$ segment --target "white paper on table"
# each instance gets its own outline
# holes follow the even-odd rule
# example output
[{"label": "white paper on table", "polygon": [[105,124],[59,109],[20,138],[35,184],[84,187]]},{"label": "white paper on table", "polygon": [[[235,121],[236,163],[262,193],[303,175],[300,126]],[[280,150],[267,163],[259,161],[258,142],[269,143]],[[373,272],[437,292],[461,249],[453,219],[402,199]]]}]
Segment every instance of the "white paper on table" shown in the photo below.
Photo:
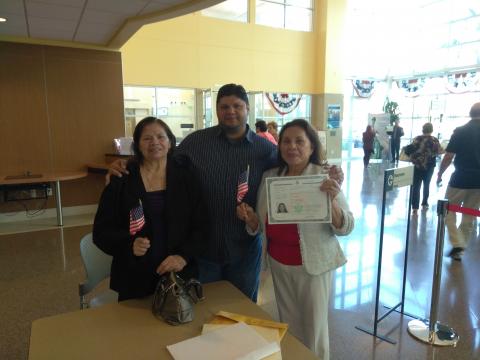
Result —
[{"label": "white paper on table", "polygon": [[172,345],[168,345],[167,348],[175,360],[189,360],[193,359],[200,360],[260,360],[280,350],[278,343],[267,341],[253,329],[244,323],[240,322],[239,323],[214,331],[208,332],[204,334]]},{"label": "white paper on table", "polygon": [[[278,329],[268,327],[252,325],[246,324],[255,330],[259,334],[268,342],[277,342],[280,346],[280,338]],[[203,325],[202,330],[202,334],[220,329],[234,324],[207,324],[209,323]],[[262,359],[264,360],[282,360],[281,352],[280,350]]]}]

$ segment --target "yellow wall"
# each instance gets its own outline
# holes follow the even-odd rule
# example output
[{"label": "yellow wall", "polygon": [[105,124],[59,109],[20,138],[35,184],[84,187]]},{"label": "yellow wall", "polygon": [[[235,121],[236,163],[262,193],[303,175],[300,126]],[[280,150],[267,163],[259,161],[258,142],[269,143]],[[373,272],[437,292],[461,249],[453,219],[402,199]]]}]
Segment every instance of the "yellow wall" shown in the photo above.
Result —
[{"label": "yellow wall", "polygon": [[326,17],[326,22],[324,23],[326,27],[326,49],[324,58],[325,60],[325,66],[324,70],[325,74],[325,82],[323,90],[324,93],[332,93],[343,94],[343,88],[342,88],[344,77],[343,72],[345,55],[344,54],[345,45],[344,40],[345,15],[347,7],[347,0],[321,0],[322,3],[328,2],[325,9]]},{"label": "yellow wall", "polygon": [[315,75],[318,68],[324,69],[323,58],[318,58],[316,50],[317,32],[303,32],[278,29],[252,24],[246,24],[209,18],[196,13],[163,22],[146,26],[133,36],[122,48],[124,83],[131,85],[154,85],[199,88],[210,88],[216,85],[231,82],[241,83],[250,91],[283,91],[305,93],[319,93],[321,89]]},{"label": "yellow wall", "polygon": [[346,0],[316,0],[316,13],[318,30],[316,33],[317,41],[316,54],[318,59],[323,59],[323,67],[318,67],[315,76],[319,85],[319,93],[335,93],[339,94],[343,93],[342,85],[343,83],[343,69],[344,49],[345,45],[344,40],[344,34],[345,14],[347,7]]}]

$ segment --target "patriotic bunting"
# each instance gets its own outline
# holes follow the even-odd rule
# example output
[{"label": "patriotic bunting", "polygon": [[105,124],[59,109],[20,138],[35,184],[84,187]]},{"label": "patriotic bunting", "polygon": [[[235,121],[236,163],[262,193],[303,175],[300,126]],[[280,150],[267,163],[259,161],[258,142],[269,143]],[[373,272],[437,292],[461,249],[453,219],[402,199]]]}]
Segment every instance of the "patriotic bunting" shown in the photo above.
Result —
[{"label": "patriotic bunting", "polygon": [[411,79],[397,80],[397,82],[398,88],[403,90],[404,94],[410,97],[415,97],[419,95],[420,91],[424,86],[426,81],[425,78],[413,78]]},{"label": "patriotic bunting", "polygon": [[446,88],[451,93],[459,94],[468,92],[473,91],[478,89],[479,80],[479,76],[476,71],[470,71],[472,72],[467,72],[451,74],[445,76]]},{"label": "patriotic bunting", "polygon": [[356,93],[358,97],[366,98],[370,97],[373,93],[375,81],[365,80],[352,80],[352,84]]},{"label": "patriotic bunting", "polygon": [[302,95],[298,94],[276,93],[266,93],[266,97],[274,109],[281,115],[285,115],[291,112],[296,109],[301,99]]}]

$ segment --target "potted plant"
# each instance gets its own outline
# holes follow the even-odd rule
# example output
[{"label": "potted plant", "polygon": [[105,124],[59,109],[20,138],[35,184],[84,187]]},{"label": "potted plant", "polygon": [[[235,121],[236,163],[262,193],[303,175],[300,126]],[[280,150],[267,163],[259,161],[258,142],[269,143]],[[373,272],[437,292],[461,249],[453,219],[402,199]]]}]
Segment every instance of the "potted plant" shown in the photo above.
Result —
[{"label": "potted plant", "polygon": [[390,125],[393,125],[395,121],[399,120],[399,106],[397,102],[392,101],[391,102],[387,96],[383,109],[384,112],[390,115]]}]

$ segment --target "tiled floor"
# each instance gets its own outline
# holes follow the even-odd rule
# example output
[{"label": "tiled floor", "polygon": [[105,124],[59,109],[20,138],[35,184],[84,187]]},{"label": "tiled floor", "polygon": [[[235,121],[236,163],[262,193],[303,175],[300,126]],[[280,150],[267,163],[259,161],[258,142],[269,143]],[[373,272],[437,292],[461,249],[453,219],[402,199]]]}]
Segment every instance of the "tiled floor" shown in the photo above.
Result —
[{"label": "tiled floor", "polygon": [[[412,338],[406,330],[409,318],[393,313],[379,324],[379,333],[387,336],[398,343],[394,345],[379,340],[356,329],[356,325],[373,328],[373,323],[381,214],[381,207],[384,165],[375,163],[364,171],[361,160],[343,163],[346,179],[343,187],[356,220],[356,228],[350,236],[339,239],[348,259],[348,264],[337,270],[332,295],[330,317],[331,359],[480,359],[480,332],[479,328],[480,298],[478,276],[480,272],[480,247],[478,233],[472,238],[463,262],[455,262],[444,256],[438,319],[452,326],[461,335],[457,348],[443,348],[426,345]],[[91,226],[75,226],[62,229],[51,229],[0,236],[0,359],[27,359],[31,320],[78,309],[78,284],[84,277],[79,251],[79,239],[90,230]],[[436,200],[444,196],[445,187],[439,189],[432,183],[429,210],[411,217],[405,310],[420,317],[429,316],[437,223]],[[400,301],[407,220],[408,187],[387,193],[380,301],[382,305],[395,305]],[[266,310],[273,311],[271,282],[266,278],[262,301]],[[445,253],[450,248],[446,238]],[[381,305],[380,314],[387,310]]]}]

